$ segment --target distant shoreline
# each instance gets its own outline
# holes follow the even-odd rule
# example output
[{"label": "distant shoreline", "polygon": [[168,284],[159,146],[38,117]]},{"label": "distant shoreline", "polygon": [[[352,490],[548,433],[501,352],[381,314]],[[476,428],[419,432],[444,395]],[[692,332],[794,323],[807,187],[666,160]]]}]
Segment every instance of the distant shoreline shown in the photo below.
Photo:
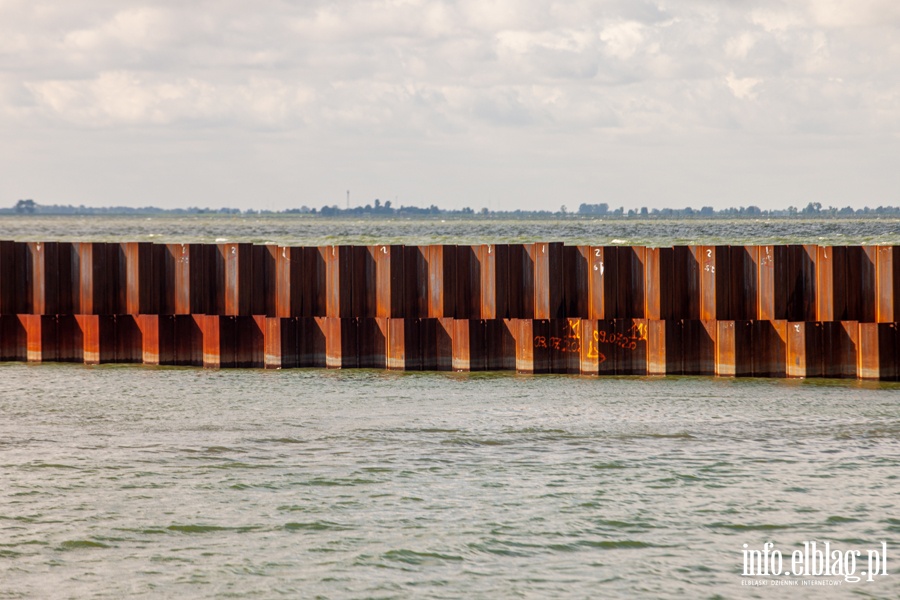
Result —
[{"label": "distant shoreline", "polygon": [[627,209],[621,207],[613,209],[607,204],[581,204],[576,211],[569,211],[564,205],[557,211],[495,211],[484,208],[477,211],[468,207],[460,209],[443,209],[433,205],[427,208],[408,206],[393,207],[390,201],[381,204],[379,200],[360,206],[345,208],[326,206],[318,209],[304,206],[282,210],[190,207],[169,209],[157,207],[93,207],[65,205],[42,205],[30,200],[20,200],[10,208],[0,208],[0,215],[23,216],[183,216],[190,215],[244,217],[262,216],[352,219],[366,217],[410,219],[415,218],[431,219],[520,220],[553,218],[571,220],[654,220],[787,219],[849,219],[900,218],[900,206],[865,207],[861,209],[828,207],[812,202],[802,209],[792,206],[776,210],[765,210],[755,206],[734,207],[718,210],[708,206],[697,209],[689,207],[678,209],[666,208],[660,209],[643,207]]}]

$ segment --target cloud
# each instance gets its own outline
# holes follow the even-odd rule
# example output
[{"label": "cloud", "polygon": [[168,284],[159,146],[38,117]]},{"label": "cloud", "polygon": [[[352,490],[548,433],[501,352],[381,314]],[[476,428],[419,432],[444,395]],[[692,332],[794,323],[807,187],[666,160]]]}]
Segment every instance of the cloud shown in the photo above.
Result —
[{"label": "cloud", "polygon": [[[340,0],[335,2],[271,0],[251,6],[234,0],[193,2],[118,0],[87,0],[75,3],[0,1],[0,126],[9,134],[26,139],[91,129],[115,139],[125,130],[177,141],[196,128],[250,144],[269,134],[291,140],[296,153],[316,155],[324,146],[410,148],[415,156],[491,157],[498,147],[516,153],[524,168],[534,168],[526,148],[567,148],[588,155],[614,153],[623,145],[698,144],[715,148],[738,134],[813,145],[818,137],[880,140],[897,137],[900,120],[900,7],[887,0],[864,0],[851,4],[834,0],[752,0],[748,2],[611,0]],[[559,165],[559,180],[582,179]]]}]

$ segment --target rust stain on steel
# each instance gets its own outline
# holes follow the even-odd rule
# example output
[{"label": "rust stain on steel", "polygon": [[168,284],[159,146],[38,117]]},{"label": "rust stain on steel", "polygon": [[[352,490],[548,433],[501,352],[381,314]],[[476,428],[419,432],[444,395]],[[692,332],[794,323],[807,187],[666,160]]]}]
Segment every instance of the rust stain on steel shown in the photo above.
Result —
[{"label": "rust stain on steel", "polygon": [[[661,263],[663,259],[660,248],[647,248],[645,252],[645,279],[644,283],[645,293],[645,304],[644,313],[648,319],[657,320],[668,318],[669,311],[663,309],[663,281],[661,281],[663,267]],[[665,298],[669,299],[672,290],[669,286],[665,291]]]},{"label": "rust stain on steel", "polygon": [[495,245],[487,244],[473,247],[478,265],[480,279],[479,284],[481,292],[479,315],[481,319],[496,319],[498,314],[497,291],[497,270]]},{"label": "rust stain on steel", "polygon": [[667,357],[667,330],[666,323],[670,321],[648,319],[647,324],[648,330],[647,349],[647,375],[666,375],[668,362]]},{"label": "rust stain on steel", "polygon": [[859,323],[859,348],[858,377],[865,379],[876,379],[892,381],[900,379],[900,334],[897,323]]},{"label": "rust stain on steel", "polygon": [[699,314],[701,320],[713,320],[717,318],[716,270],[718,253],[715,246],[696,246],[696,253],[699,269]]},{"label": "rust stain on steel", "polygon": [[735,322],[731,320],[718,320],[717,325],[716,352],[716,376],[736,376],[735,351],[736,336],[735,333]]},{"label": "rust stain on steel", "polygon": [[50,362],[58,360],[58,352],[57,321],[55,316],[51,315],[17,315],[24,330],[26,338],[27,358],[28,362]]},{"label": "rust stain on steel", "polygon": [[880,369],[879,338],[879,327],[882,323],[858,323],[858,358],[857,369],[858,377],[862,379],[879,379],[881,375]]},{"label": "rust stain on steel", "polygon": [[264,368],[271,369],[296,368],[300,366],[300,362],[298,342],[299,332],[299,317],[267,317],[265,320],[264,347]]},{"label": "rust stain on steel", "polygon": [[900,302],[895,299],[900,298],[900,247],[890,246],[878,246],[876,250],[875,277],[876,312],[875,321],[880,323],[900,321]]},{"label": "rust stain on steel", "polygon": [[[276,248],[275,261],[275,316],[285,318],[301,315],[302,307],[302,296],[300,278],[300,274],[302,267],[302,260],[303,248],[280,246]],[[272,325],[273,335],[280,334],[281,328]],[[270,368],[281,368],[281,359]],[[267,368],[269,363],[267,359]]]},{"label": "rust stain on steel", "polygon": [[591,319],[581,319],[579,324],[580,330],[579,358],[580,360],[580,373],[584,375],[599,375],[599,364],[607,359],[604,355],[599,352],[599,345],[595,337],[596,332],[598,331],[597,320]]},{"label": "rust stain on steel", "polygon": [[551,336],[550,320],[534,319],[520,319],[516,324],[517,328],[516,355],[517,371],[524,373],[549,373],[551,369],[551,355],[548,341]]},{"label": "rust stain on steel", "polygon": [[128,314],[159,314],[160,284],[161,279],[157,267],[161,266],[159,260],[154,260],[155,256],[161,258],[161,252],[165,248],[146,242],[122,242],[120,246],[120,282],[124,282],[124,312]]},{"label": "rust stain on steel", "polygon": [[787,377],[821,377],[824,369],[823,334],[823,326],[821,322],[789,322],[787,326],[788,333],[787,356]]},{"label": "rust stain on steel", "polygon": [[59,314],[60,273],[59,268],[59,242],[26,242],[27,261],[26,276],[29,286],[26,306],[30,314],[40,315]]},{"label": "rust stain on steel", "polygon": [[359,368],[358,338],[359,320],[354,318],[337,318],[327,317],[325,321],[326,333],[325,337],[326,351],[326,367],[331,368]]},{"label": "rust stain on steel", "polygon": [[897,377],[896,294],[900,285],[900,261],[895,247],[829,246],[701,246],[668,248],[569,246],[558,243],[462,246],[335,246],[304,248],[226,244],[74,243],[0,242],[0,314],[15,310],[16,320],[0,321],[0,354],[29,360],[147,362],[218,366],[364,366],[414,369],[519,370],[529,372],[642,374],[667,373],[828,377]]},{"label": "rust stain on steel", "polygon": [[409,312],[407,306],[406,279],[404,273],[406,247],[397,245],[382,245],[370,247],[374,267],[374,271],[367,272],[367,276],[374,277],[374,298],[369,300],[375,304],[374,316],[381,318],[399,318],[406,317]]},{"label": "rust stain on steel", "polygon": [[250,315],[253,307],[253,245],[248,243],[224,243],[218,245],[217,268],[217,278],[222,286],[221,312],[216,313],[228,316],[239,316]]},{"label": "rust stain on steel", "polygon": [[427,270],[427,316],[433,318],[453,317],[455,313],[456,247],[449,245],[433,245],[422,247],[422,252],[425,259]]},{"label": "rust stain on steel", "polygon": [[[833,321],[835,317],[835,283],[834,272],[836,267],[843,266],[843,254],[842,249],[825,246],[817,247],[816,277],[815,282],[816,292],[815,296],[816,304],[816,315],[815,320],[822,321]],[[837,281],[840,285],[840,276]]]},{"label": "rust stain on steel", "polygon": [[[142,341],[141,354],[143,364],[153,365],[174,364],[174,347],[171,339],[174,335],[174,326],[172,318],[158,315],[137,315],[136,324],[140,331]],[[170,336],[160,331],[167,323],[169,327]],[[169,343],[167,348],[166,344],[167,339]]]},{"label": "rust stain on steel", "polygon": [[515,328],[516,352],[516,371],[520,373],[534,373],[534,364],[535,340],[533,323],[533,319],[513,319],[513,325]]},{"label": "rust stain on steel", "polygon": [[[604,277],[606,273],[605,247],[601,246],[589,246],[587,259],[588,297],[588,310],[587,319],[597,320],[606,318],[609,303],[608,292],[612,287],[606,284]],[[614,306],[614,296],[612,302]]]},{"label": "rust stain on steel", "polygon": [[485,321],[478,319],[455,319],[453,324],[452,351],[452,367],[454,371],[484,371],[486,367],[486,330]]},{"label": "rust stain on steel", "polygon": [[399,370],[422,370],[423,363],[422,344],[422,322],[418,319],[398,319],[387,319],[387,368]]},{"label": "rust stain on steel", "polygon": [[213,253],[216,249],[208,245],[198,244],[168,244],[166,247],[165,262],[164,308],[161,309],[161,314],[206,314],[212,312],[213,294],[216,267]]},{"label": "rust stain on steel", "polygon": [[776,292],[775,247],[771,245],[765,245],[757,247],[757,312],[754,318],[762,320],[774,320],[779,318],[776,314]]},{"label": "rust stain on steel", "polygon": [[[613,344],[616,357],[616,373],[624,375],[646,375],[648,354],[647,341],[648,330],[647,319],[641,318],[631,318],[616,320],[617,337],[621,336],[622,342]],[[644,281],[641,276],[640,282]]]}]

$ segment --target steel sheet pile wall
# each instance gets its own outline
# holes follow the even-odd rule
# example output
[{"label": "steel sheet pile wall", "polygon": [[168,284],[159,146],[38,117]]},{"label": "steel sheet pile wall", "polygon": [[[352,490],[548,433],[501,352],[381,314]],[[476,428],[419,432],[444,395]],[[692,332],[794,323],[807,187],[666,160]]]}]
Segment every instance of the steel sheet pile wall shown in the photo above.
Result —
[{"label": "steel sheet pile wall", "polygon": [[565,246],[560,243],[479,245],[286,247],[240,243],[192,244],[21,242],[0,241],[0,360],[102,363],[113,362],[220,367],[313,367],[418,370],[515,370],[520,372],[607,375],[692,375],[900,379],[900,249],[895,247],[789,245],[783,246],[688,246],[655,248],[620,246]]}]

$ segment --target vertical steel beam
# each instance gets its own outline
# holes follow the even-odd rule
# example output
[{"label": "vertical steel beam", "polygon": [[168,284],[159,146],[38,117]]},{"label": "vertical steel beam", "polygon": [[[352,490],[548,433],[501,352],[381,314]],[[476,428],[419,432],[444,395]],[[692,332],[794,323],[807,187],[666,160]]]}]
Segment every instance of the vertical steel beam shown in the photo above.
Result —
[{"label": "vertical steel beam", "polygon": [[753,322],[752,343],[752,353],[753,375],[760,377],[785,377],[787,342],[787,322],[783,320],[760,320]]},{"label": "vertical steel beam", "polygon": [[823,344],[823,329],[822,322],[788,322],[787,327],[787,358],[786,373],[788,377],[821,377],[824,369]]},{"label": "vertical steel beam", "polygon": [[563,246],[563,290],[564,316],[568,318],[588,318],[590,298],[588,267],[590,252],[590,246]]},{"label": "vertical steel beam", "polygon": [[16,259],[17,249],[17,243],[10,241],[0,240],[0,315],[11,315],[26,312],[25,307],[19,305],[23,292],[17,284],[24,265],[20,265]]},{"label": "vertical steel beam", "polygon": [[326,367],[331,368],[338,368],[342,369],[359,367],[358,339],[359,321],[353,318],[330,318],[325,318],[326,333],[325,337],[326,349]]},{"label": "vertical steel beam", "polygon": [[485,321],[478,319],[456,319],[453,324],[452,351],[452,365],[454,371],[484,371],[486,367],[486,333]]},{"label": "vertical steel beam", "polygon": [[598,339],[598,325],[597,320],[591,319],[580,319],[580,342],[579,346],[580,354],[580,371],[582,375],[598,375],[600,363],[605,361],[606,357],[600,353]]},{"label": "vertical steel beam", "polygon": [[327,325],[329,317],[303,317],[298,319],[299,334],[298,341],[298,346],[300,367],[326,368],[327,364]]},{"label": "vertical steel beam", "polygon": [[60,278],[59,269],[59,242],[26,242],[26,249],[27,254],[26,275],[28,281],[27,300],[28,313],[36,315],[50,315],[59,313]]},{"label": "vertical steel beam", "polygon": [[699,268],[699,314],[701,320],[714,320],[718,318],[717,305],[717,298],[716,275],[718,252],[716,246],[697,246],[693,247]]},{"label": "vertical steel beam", "polygon": [[215,265],[212,254],[214,247],[202,244],[166,244],[165,249],[165,280],[161,310],[161,314],[206,314],[210,312],[209,302],[212,296],[210,288],[214,279]]},{"label": "vertical steel beam", "polygon": [[27,358],[28,362],[50,362],[57,361],[59,356],[58,347],[58,334],[57,321],[55,315],[27,314],[29,315],[17,315],[26,333]]},{"label": "vertical steel beam", "polygon": [[433,318],[444,318],[453,317],[456,312],[456,257],[457,247],[452,245],[431,245],[422,248],[427,266],[428,311],[427,316]]},{"label": "vertical steel beam", "polygon": [[143,360],[143,345],[142,330],[138,322],[138,316],[134,315],[114,315],[114,321],[115,325],[114,332],[115,361],[119,363],[141,363]]},{"label": "vertical steel beam", "polygon": [[[141,358],[144,365],[172,365],[176,363],[175,322],[176,317],[172,316],[148,315],[137,315],[136,324],[140,332],[141,344]],[[180,316],[181,319],[187,318],[192,320],[191,316]]]},{"label": "vertical steel beam", "polygon": [[420,321],[416,319],[391,318],[387,320],[387,345],[386,368],[394,370],[422,370],[422,348],[420,330]]},{"label": "vertical steel beam", "polygon": [[685,320],[684,350],[684,375],[716,375],[716,348],[718,332],[717,320]]},{"label": "vertical steel beam", "polygon": [[83,333],[75,316],[71,314],[59,314],[55,315],[57,331],[57,361],[62,362],[73,362],[82,363],[84,360],[84,338]]},{"label": "vertical steel beam", "polygon": [[[665,371],[666,375],[680,375],[685,373],[685,320],[681,319],[669,319],[664,322],[664,333],[665,337],[664,341]],[[651,328],[651,335],[654,333]]]},{"label": "vertical steel beam", "polygon": [[533,258],[534,262],[534,314],[536,319],[551,319],[564,317],[564,313],[562,284],[563,258],[563,245],[556,242],[552,243],[540,242],[534,244]]},{"label": "vertical steel beam", "polygon": [[174,332],[173,337],[174,355],[173,364],[183,366],[204,366],[204,337],[205,315],[173,315]]},{"label": "vertical steel beam", "polygon": [[736,345],[735,322],[732,320],[718,320],[717,325],[716,352],[716,365],[715,374],[718,376],[736,376]]},{"label": "vertical steel beam", "polygon": [[[667,347],[666,324],[672,321],[654,320],[650,319],[647,323],[648,329],[647,348],[648,346],[647,371],[648,375],[667,375]],[[651,249],[648,249],[648,268],[654,259],[649,256]],[[658,256],[657,252],[652,253]]]},{"label": "vertical steel beam", "polygon": [[875,279],[876,310],[875,321],[882,323],[900,321],[900,246],[880,246],[876,248]]},{"label": "vertical steel beam", "polygon": [[550,361],[550,320],[518,319],[515,324],[517,328],[516,337],[516,370],[521,373],[549,373],[551,368]]},{"label": "vertical steel beam", "polygon": [[615,266],[617,262],[615,258],[616,247],[589,246],[588,274],[589,300],[588,319],[597,320],[611,318],[616,313],[615,274]]},{"label": "vertical steel beam", "polygon": [[27,350],[27,335],[23,320],[17,315],[0,314],[0,361],[24,361],[28,359]]},{"label": "vertical steel beam", "polygon": [[[264,365],[265,369],[274,369],[295,368],[299,366],[298,342],[298,317],[278,317],[269,317],[265,319],[265,327],[264,342],[265,346]],[[279,302],[281,308],[285,306]]]}]

